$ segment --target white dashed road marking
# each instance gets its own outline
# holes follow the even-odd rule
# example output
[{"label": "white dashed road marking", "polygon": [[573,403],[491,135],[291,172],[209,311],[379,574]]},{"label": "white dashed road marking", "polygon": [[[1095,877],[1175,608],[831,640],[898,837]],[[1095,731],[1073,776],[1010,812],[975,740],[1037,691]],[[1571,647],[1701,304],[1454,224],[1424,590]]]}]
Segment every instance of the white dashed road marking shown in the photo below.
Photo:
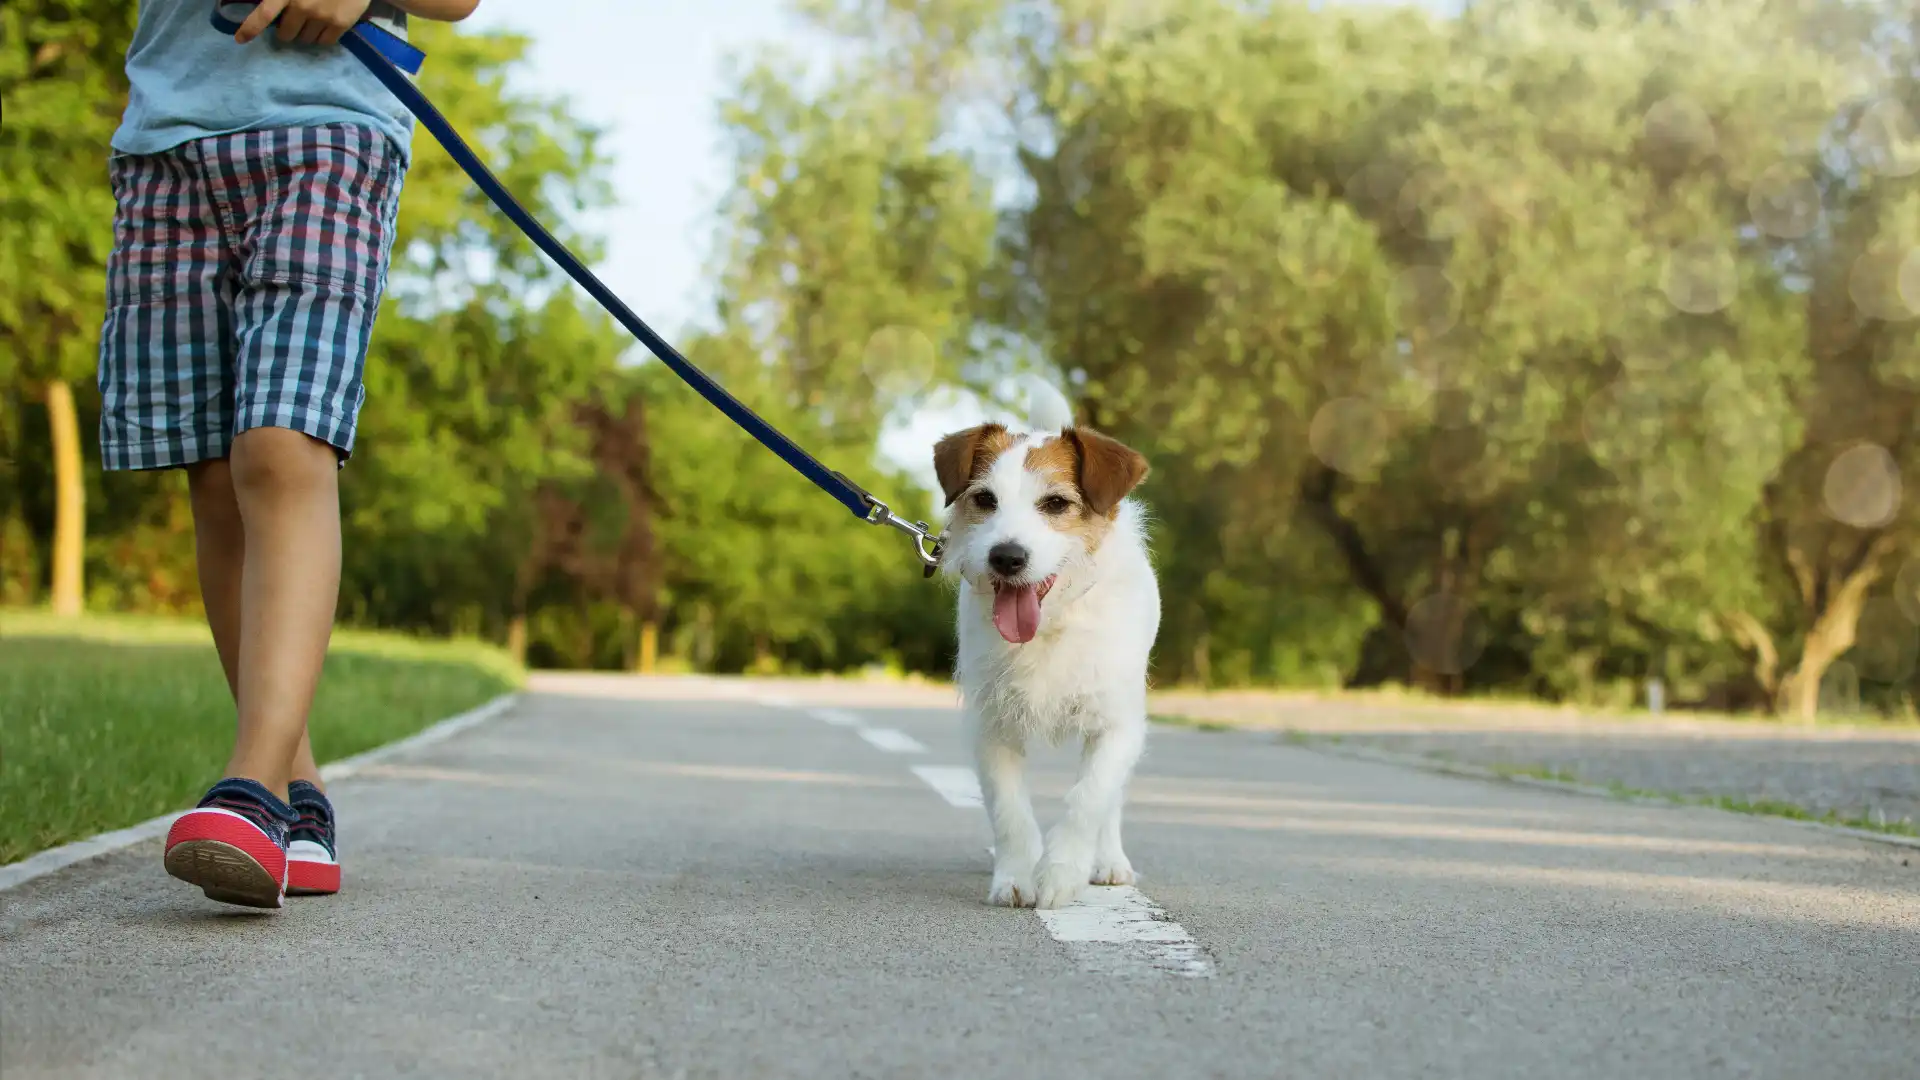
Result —
[{"label": "white dashed road marking", "polygon": [[984,806],[976,774],[973,769],[951,766],[915,765],[911,770],[953,807],[978,809]]},{"label": "white dashed road marking", "polygon": [[926,753],[928,748],[910,735],[895,729],[885,728],[863,728],[857,729],[857,734],[870,744],[884,751],[895,753]]},{"label": "white dashed road marking", "polygon": [[809,709],[809,715],[830,725],[841,727],[858,727],[860,723],[858,717],[851,713],[839,709],[821,708]]},{"label": "white dashed road marking", "polygon": [[1065,908],[1037,912],[1052,937],[1063,944],[1083,967],[1108,974],[1164,974],[1190,978],[1209,978],[1215,973],[1212,961],[1188,932],[1141,892],[1130,886],[1089,886],[1075,903]]}]

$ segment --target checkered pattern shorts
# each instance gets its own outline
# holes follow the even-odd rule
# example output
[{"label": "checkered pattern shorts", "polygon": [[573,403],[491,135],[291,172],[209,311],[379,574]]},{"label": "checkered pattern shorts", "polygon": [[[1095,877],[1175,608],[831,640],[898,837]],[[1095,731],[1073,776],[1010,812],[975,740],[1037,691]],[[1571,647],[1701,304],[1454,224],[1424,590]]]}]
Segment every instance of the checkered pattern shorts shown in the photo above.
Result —
[{"label": "checkered pattern shorts", "polygon": [[169,468],[225,457],[238,433],[262,426],[294,429],[334,446],[343,465],[351,450],[364,394],[362,376],[369,337],[385,283],[405,165],[398,151],[372,127],[339,124],[254,131],[194,140],[156,155],[115,155],[108,166],[117,205],[98,373],[102,397],[100,437],[104,466],[116,470]]}]

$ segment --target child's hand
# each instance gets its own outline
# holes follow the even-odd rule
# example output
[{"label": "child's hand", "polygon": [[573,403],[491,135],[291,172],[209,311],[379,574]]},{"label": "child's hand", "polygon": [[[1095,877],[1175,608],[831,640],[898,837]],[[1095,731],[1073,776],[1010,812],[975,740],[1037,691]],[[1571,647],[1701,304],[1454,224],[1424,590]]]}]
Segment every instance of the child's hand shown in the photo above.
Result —
[{"label": "child's hand", "polygon": [[243,45],[256,38],[280,16],[280,23],[276,35],[281,42],[321,45],[333,45],[360,20],[369,6],[370,0],[262,0],[241,26],[234,39]]}]

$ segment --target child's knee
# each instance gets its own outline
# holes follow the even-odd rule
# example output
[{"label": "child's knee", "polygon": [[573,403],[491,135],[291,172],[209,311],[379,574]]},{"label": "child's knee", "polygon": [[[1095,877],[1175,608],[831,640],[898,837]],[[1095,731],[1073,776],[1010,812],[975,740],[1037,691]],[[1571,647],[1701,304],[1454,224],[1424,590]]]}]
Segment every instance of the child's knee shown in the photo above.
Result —
[{"label": "child's knee", "polygon": [[263,427],[245,431],[235,438],[230,462],[231,482],[237,497],[243,500],[254,495],[291,492],[319,488],[332,489],[337,482],[338,453],[328,442],[288,428]]}]

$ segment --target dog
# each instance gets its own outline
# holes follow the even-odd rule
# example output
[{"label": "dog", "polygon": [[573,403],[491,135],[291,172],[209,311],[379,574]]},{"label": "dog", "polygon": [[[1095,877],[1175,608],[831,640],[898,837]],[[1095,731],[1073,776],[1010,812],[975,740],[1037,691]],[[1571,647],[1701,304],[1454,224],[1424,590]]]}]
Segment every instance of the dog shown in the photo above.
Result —
[{"label": "dog", "polygon": [[[1146,542],[1144,509],[1129,496],[1150,470],[1143,455],[1094,430],[1074,427],[1062,400],[1053,422],[1037,413],[1024,434],[992,422],[944,436],[933,449],[934,467],[947,509],[941,571],[958,584],[956,675],[995,848],[988,904],[1048,909],[1070,905],[1087,885],[1132,885],[1137,877],[1121,843],[1121,814],[1125,788],[1144,748],[1147,725],[1147,665],[1161,616],[1160,597]],[[1043,837],[1025,783],[1026,747],[1033,738],[1057,743],[1076,734],[1084,740],[1079,774],[1066,796],[1066,816]]]}]

